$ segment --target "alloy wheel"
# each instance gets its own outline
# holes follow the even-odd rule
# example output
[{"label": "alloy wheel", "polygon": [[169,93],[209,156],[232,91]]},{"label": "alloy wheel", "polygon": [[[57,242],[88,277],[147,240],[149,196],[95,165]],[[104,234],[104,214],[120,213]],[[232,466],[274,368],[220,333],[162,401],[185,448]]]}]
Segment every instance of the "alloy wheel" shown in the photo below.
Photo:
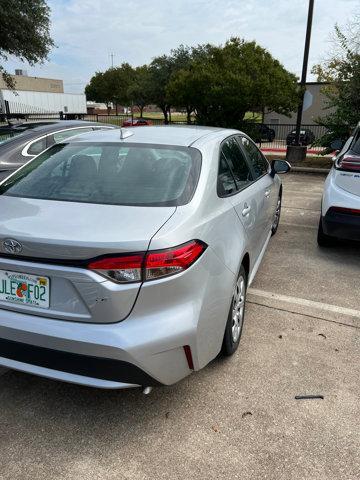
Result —
[{"label": "alloy wheel", "polygon": [[281,199],[279,196],[278,200],[275,213],[272,229],[273,232],[277,230],[279,224],[281,211]]},{"label": "alloy wheel", "polygon": [[244,315],[245,298],[246,286],[244,276],[240,275],[237,282],[234,290],[232,312],[232,330],[231,328],[232,336],[232,340],[235,344],[238,341],[241,333]]}]

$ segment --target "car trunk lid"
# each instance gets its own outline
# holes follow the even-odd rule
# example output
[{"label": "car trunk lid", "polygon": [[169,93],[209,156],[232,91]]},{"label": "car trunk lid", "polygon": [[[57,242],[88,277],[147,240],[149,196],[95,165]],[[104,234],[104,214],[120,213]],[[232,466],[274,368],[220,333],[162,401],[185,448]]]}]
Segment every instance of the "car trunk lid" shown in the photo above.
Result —
[{"label": "car trunk lid", "polygon": [[[4,308],[52,318],[100,323],[115,322],[125,318],[133,307],[141,283],[121,284],[115,283],[86,268],[86,260],[109,254],[146,251],[152,237],[171,216],[177,207],[135,207],[65,202],[20,198],[3,195],[0,199],[0,270],[48,278],[50,283],[50,306],[45,308],[0,300],[0,308]],[[5,248],[5,242],[10,239],[20,243],[23,249],[12,255]]]},{"label": "car trunk lid", "polygon": [[5,238],[14,238],[22,244],[23,250],[17,255],[42,259],[87,259],[105,254],[147,250],[150,239],[175,211],[176,207],[145,207],[106,205],[20,198],[3,195],[0,199],[0,242]]}]

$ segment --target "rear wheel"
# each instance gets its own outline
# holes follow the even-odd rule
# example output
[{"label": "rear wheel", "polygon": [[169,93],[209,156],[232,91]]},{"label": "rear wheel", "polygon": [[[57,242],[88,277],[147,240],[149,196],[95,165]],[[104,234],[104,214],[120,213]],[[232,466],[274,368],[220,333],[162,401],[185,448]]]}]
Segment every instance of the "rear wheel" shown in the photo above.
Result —
[{"label": "rear wheel", "polygon": [[230,356],[237,350],[240,340],[244,321],[246,296],[247,282],[247,278],[245,270],[242,264],[236,284],[234,288],[233,295],[225,331],[222,348],[222,354],[226,356]]},{"label": "rear wheel", "polygon": [[275,212],[273,223],[271,229],[272,236],[276,234],[279,225],[281,213],[282,198],[281,195],[279,195]]},{"label": "rear wheel", "polygon": [[319,246],[322,247],[329,247],[333,245],[334,245],[335,241],[334,237],[329,236],[324,233],[322,223],[322,219],[320,218],[318,230],[317,241]]}]

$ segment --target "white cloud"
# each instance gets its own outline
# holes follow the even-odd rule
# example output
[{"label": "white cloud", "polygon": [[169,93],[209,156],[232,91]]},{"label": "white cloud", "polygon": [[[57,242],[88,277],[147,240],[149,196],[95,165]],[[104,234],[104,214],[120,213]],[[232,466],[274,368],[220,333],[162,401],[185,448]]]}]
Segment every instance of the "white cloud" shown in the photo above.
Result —
[{"label": "white cloud", "polygon": [[[291,71],[299,75],[301,70],[308,4],[307,0],[130,0],[48,0],[52,10],[52,33],[58,47],[51,53],[50,62],[27,70],[33,75],[63,78],[67,92],[81,92],[95,70],[104,70],[110,66],[110,52],[115,54],[115,65],[127,60],[133,66],[149,62],[154,56],[168,52],[182,43],[192,45],[208,42],[218,44],[233,36],[239,36],[251,40],[255,39],[259,44],[265,47]],[[310,67],[321,59],[329,49],[329,35],[336,23],[346,23],[359,6],[359,0],[317,0],[315,4],[312,39],[309,62]],[[21,65],[14,59],[6,65],[9,70]]]}]

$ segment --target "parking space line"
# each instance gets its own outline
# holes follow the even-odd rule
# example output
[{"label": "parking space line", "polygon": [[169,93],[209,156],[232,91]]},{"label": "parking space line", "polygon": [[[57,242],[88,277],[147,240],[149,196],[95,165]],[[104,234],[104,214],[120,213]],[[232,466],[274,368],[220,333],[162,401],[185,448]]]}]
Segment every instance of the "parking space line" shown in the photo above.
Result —
[{"label": "parking space line", "polygon": [[282,207],[282,208],[287,209],[294,209],[298,210],[309,211],[317,213],[320,212],[320,208],[319,210],[310,209],[299,207],[294,207],[288,206],[283,204]]},{"label": "parking space line", "polygon": [[299,305],[305,307],[309,307],[342,315],[346,315],[360,319],[360,311],[353,309],[314,301],[301,298],[295,297],[274,293],[252,288],[248,288],[248,293],[267,299],[276,300],[288,303]]},{"label": "parking space line", "polygon": [[331,319],[309,314],[302,312],[301,313],[297,311],[289,309],[278,307],[280,306],[272,306],[262,303],[254,302],[256,301],[247,300],[247,303],[270,309],[289,313],[303,317],[305,317],[322,321],[336,324],[337,325],[358,329],[360,330],[359,326],[335,320],[331,320]]},{"label": "parking space line", "polygon": [[280,225],[281,226],[286,226],[297,227],[308,228],[317,230],[318,228],[318,226],[302,224],[294,223],[281,222]]},{"label": "parking space line", "polygon": [[297,192],[290,191],[286,192],[287,197],[288,196],[294,196],[298,195],[302,199],[309,199],[313,200],[318,198],[321,197],[322,194],[317,192],[311,193],[303,193]]}]

